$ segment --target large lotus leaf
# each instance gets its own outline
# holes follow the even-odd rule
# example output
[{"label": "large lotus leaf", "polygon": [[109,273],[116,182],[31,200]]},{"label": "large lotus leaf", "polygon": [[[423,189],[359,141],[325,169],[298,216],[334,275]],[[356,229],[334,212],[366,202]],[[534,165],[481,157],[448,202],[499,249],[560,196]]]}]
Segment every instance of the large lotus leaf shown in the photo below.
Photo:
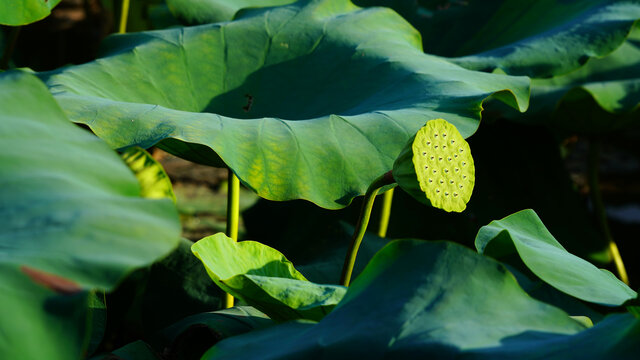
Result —
[{"label": "large lotus leaf", "polygon": [[625,43],[608,56],[600,59],[592,59],[583,67],[569,74],[548,79],[537,79],[532,81],[531,108],[524,116],[510,110],[507,114],[515,120],[528,123],[539,123],[563,130],[593,133],[615,130],[631,125],[637,125],[639,117],[637,111],[640,100],[640,27],[636,25]]},{"label": "large lotus leaf", "polygon": [[237,242],[221,233],[199,240],[192,247],[193,252],[203,263],[213,281],[225,291],[262,311],[277,322],[294,319],[304,319],[319,320],[332,310],[344,295],[346,288],[338,285],[321,285],[310,282],[278,251],[260,243],[252,241]]},{"label": "large lotus leaf", "polygon": [[374,179],[391,169],[392,163],[404,144],[428,119],[443,118],[455,125],[465,138],[477,129],[483,99],[493,94],[523,111],[528,103],[528,79],[469,71],[440,58],[425,55],[420,51],[419,34],[398,15],[387,9],[358,9],[345,0],[314,0],[273,8],[245,11],[233,22],[110,37],[106,42],[107,54],[94,62],[41,74],[71,119],[85,124],[114,148],[136,145],[147,147],[166,139],[160,145],[177,155],[215,164],[218,154],[244,183],[263,197],[274,200],[307,199],[323,207],[335,209],[348,205],[353,197],[363,194]]},{"label": "large lotus leaf", "polygon": [[504,267],[493,260],[454,243],[401,240],[392,242],[377,254],[364,271],[352,284],[342,302],[319,323],[290,322],[247,334],[223,340],[206,354],[202,359],[279,359],[290,358],[323,359],[364,357],[368,359],[413,358],[451,359],[456,358],[597,359],[612,356],[628,359],[636,356],[640,346],[636,339],[640,332],[640,321],[628,314],[609,317],[588,330],[558,309],[530,298],[518,285],[515,279]]},{"label": "large lotus leaf", "polygon": [[42,19],[49,15],[51,11],[62,0],[4,0],[0,2],[0,24],[5,25],[17,26],[31,23]]},{"label": "large lotus leaf", "polygon": [[[135,268],[147,265],[166,254],[177,245],[180,230],[176,211],[170,199],[156,200],[140,198],[140,187],[135,177],[117,155],[98,138],[71,124],[42,83],[32,75],[16,72],[0,74],[0,186],[0,263],[3,288],[0,309],[3,336],[0,342],[0,358],[28,358],[23,351],[33,352],[32,358],[69,359],[87,345],[77,324],[80,315],[88,312],[88,289],[111,290],[129,272]],[[33,279],[56,291],[36,290],[21,271]]]},{"label": "large lotus leaf", "polygon": [[176,17],[190,24],[200,24],[213,23],[232,20],[237,12],[241,9],[255,7],[268,7],[289,4],[297,0],[201,0],[167,0],[167,4],[172,14]]},{"label": "large lotus leaf", "polygon": [[566,73],[580,67],[590,58],[604,56],[620,46],[636,20],[640,18],[640,2],[621,0],[616,1],[604,0],[571,1],[557,0],[490,0],[448,1],[429,6],[407,6],[407,1],[359,0],[355,4],[390,6],[397,10],[421,32],[425,52],[442,56],[455,57],[454,62],[467,68],[488,71],[498,68],[509,74],[536,77],[548,77]]},{"label": "large lotus leaf", "polygon": [[486,253],[490,255],[499,256],[516,251],[522,260],[531,271],[543,280],[559,290],[583,300],[600,304],[617,306],[637,297],[637,293],[615,277],[611,272],[597,268],[590,263],[566,251],[547,229],[533,210],[524,210],[500,220],[495,220],[488,225],[480,229],[475,241],[476,247],[480,253]]}]

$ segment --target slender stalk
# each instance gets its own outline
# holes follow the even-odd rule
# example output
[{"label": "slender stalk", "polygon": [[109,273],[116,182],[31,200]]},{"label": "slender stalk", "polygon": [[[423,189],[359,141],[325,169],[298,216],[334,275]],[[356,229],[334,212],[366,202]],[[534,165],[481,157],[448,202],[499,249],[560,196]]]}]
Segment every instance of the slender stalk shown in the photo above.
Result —
[{"label": "slender stalk", "polygon": [[390,171],[388,172],[378,178],[370,185],[365,194],[361,210],[351,242],[346,256],[341,275],[340,284],[344,286],[349,286],[350,281],[355,263],[358,250],[360,246],[370,219],[371,212],[375,198],[381,187],[394,183],[393,177]]},{"label": "slender stalk", "polygon": [[379,237],[385,238],[387,233],[390,216],[393,197],[394,187],[383,194],[383,204],[380,215],[378,234]]},{"label": "slender stalk", "polygon": [[[238,177],[234,174],[232,170],[228,168],[228,180],[227,203],[227,212],[226,235],[235,241],[239,240],[238,239],[239,209],[239,197],[240,185]],[[223,304],[224,308],[229,308],[234,306],[234,297],[227,293]]]},{"label": "slender stalk", "polygon": [[21,28],[21,26],[11,27],[11,28],[3,54],[0,60],[0,70],[7,70],[9,67],[9,63],[14,51],[17,41]]},{"label": "slender stalk", "polygon": [[122,0],[121,13],[119,25],[119,30],[118,32],[122,34],[126,33],[127,22],[129,10],[129,6],[130,2],[129,0]]},{"label": "slender stalk", "polygon": [[615,243],[611,234],[601,193],[599,183],[599,179],[598,175],[599,169],[600,143],[598,139],[593,138],[589,140],[588,161],[588,179],[591,198],[593,205],[595,214],[598,220],[599,226],[608,244],[609,250],[615,265],[619,277],[624,283],[629,284],[629,281],[626,269],[616,243]]}]

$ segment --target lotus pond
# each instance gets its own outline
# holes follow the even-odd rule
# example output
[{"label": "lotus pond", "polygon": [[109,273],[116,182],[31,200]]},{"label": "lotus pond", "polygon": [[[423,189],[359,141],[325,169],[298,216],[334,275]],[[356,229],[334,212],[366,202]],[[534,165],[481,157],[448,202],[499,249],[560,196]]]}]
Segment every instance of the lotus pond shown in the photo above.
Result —
[{"label": "lotus pond", "polygon": [[640,353],[640,265],[634,246],[640,231],[640,1],[634,0],[261,0],[0,0],[0,359],[176,360],[181,359],[459,359],[636,359]]}]

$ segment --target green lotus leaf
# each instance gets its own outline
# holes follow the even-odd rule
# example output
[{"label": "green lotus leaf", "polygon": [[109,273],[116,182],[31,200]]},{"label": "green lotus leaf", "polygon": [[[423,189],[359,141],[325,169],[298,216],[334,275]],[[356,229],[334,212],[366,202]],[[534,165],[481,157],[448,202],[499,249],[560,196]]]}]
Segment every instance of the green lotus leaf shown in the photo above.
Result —
[{"label": "green lotus leaf", "polygon": [[449,212],[463,212],[471,196],[475,181],[475,171],[473,158],[468,144],[460,134],[455,126],[443,119],[434,119],[427,122],[406,145],[394,164],[392,173],[399,186],[420,201]]},{"label": "green lotus leaf", "polygon": [[528,358],[549,359],[616,358],[633,359],[640,347],[637,338],[640,333],[640,321],[629,314],[610,316],[589,329],[557,308],[532,299],[521,289],[512,275],[499,263],[454,243],[399,240],[390,243],[374,257],[362,274],[353,282],[340,304],[319,323],[290,322],[221,341],[204,355],[202,359],[283,359],[287,358],[324,359],[363,357],[368,359],[415,358],[456,359],[505,359]]},{"label": "green lotus leaf", "polygon": [[52,9],[59,4],[61,0],[9,0],[0,2],[0,24],[5,25],[16,26],[28,24],[42,19],[49,15]]},{"label": "green lotus leaf", "polygon": [[597,268],[590,263],[566,251],[547,229],[534,211],[529,209],[508,216],[503,219],[494,221],[480,229],[475,241],[478,252],[496,256],[500,256],[515,251],[530,270],[541,279],[557,289],[582,300],[612,306],[621,305],[627,301],[636,298],[638,294],[618,279],[609,271]]},{"label": "green lotus leaf", "polygon": [[221,233],[197,241],[192,247],[193,253],[202,261],[213,281],[225,291],[262,311],[275,321],[284,321],[294,319],[320,320],[341,300],[346,290],[344,286],[332,285],[321,285],[309,282],[281,253],[274,249],[254,241],[236,242]]},{"label": "green lotus leaf", "polygon": [[141,186],[141,197],[158,199],[161,198],[170,198],[175,204],[176,200],[171,181],[161,164],[156,161],[147,151],[139,147],[132,147],[124,151],[121,156],[124,161],[134,173],[138,180]]},{"label": "green lotus leaf", "polygon": [[198,0],[167,0],[167,4],[170,10],[173,15],[189,24],[200,24],[213,23],[231,20],[240,9],[258,7],[268,7],[289,4],[297,0]]},{"label": "green lotus leaf", "polygon": [[520,110],[527,109],[529,79],[466,70],[443,59],[423,54],[420,49],[419,34],[398,15],[387,9],[358,9],[346,0],[308,0],[289,5],[243,12],[232,22],[117,36],[107,39],[104,57],[89,63],[40,74],[72,120],[85,124],[115,149],[135,145],[146,148],[156,143],[176,155],[210,164],[220,164],[218,156],[231,168],[244,184],[262,197],[273,200],[307,199],[325,208],[335,209],[347,206],[355,196],[362,195],[373,180],[390,169],[403,144],[430,118],[447,118],[466,138],[478,128],[482,101],[492,94]]},{"label": "green lotus leaf", "polygon": [[604,58],[591,60],[583,67],[569,74],[548,79],[537,79],[532,81],[531,107],[528,113],[523,115],[508,110],[507,115],[516,121],[547,125],[554,128],[573,132],[594,133],[617,130],[638,124],[638,109],[640,102],[640,26],[636,26],[624,44]]},{"label": "green lotus leaf", "polygon": [[1,320],[0,359],[46,358],[51,359],[79,358],[88,345],[90,334],[89,307],[89,290],[110,291],[133,269],[147,265],[169,253],[178,243],[180,228],[175,208],[169,199],[156,200],[141,198],[138,181],[114,151],[98,138],[70,123],[45,87],[35,76],[19,72],[0,74],[0,220],[0,316]]},{"label": "green lotus leaf", "polygon": [[416,2],[400,1],[390,2],[383,0],[356,0],[356,4],[363,6],[377,5],[390,6],[398,11],[418,29],[422,35],[425,52],[454,58],[453,62],[470,69],[489,71],[499,69],[509,74],[543,78],[567,73],[580,67],[590,59],[605,56],[622,44],[636,20],[640,19],[640,2],[621,0],[616,1],[604,0],[573,1],[553,0],[518,0],[452,1],[444,4],[437,2],[419,7]]}]

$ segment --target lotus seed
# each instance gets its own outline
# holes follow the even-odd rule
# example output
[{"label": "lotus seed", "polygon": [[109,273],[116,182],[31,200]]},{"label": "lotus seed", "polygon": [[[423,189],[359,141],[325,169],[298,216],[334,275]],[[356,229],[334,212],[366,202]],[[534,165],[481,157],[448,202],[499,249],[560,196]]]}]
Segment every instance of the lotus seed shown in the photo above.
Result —
[{"label": "lotus seed", "polygon": [[441,160],[444,158],[440,157],[438,159],[439,161],[443,161]]},{"label": "lotus seed", "polygon": [[428,154],[425,152],[422,153],[424,157],[425,156]]},{"label": "lotus seed", "polygon": [[448,196],[450,194],[447,192],[445,192],[445,196]]},{"label": "lotus seed", "polygon": [[452,158],[450,157],[448,157],[448,161],[452,161]]},{"label": "lotus seed", "polygon": [[438,147],[438,145],[434,145],[434,148],[437,149]]},{"label": "lotus seed", "polygon": [[453,184],[454,182],[454,180],[450,180],[450,184]]},{"label": "lotus seed", "polygon": [[455,197],[459,196],[458,195],[458,194],[454,192],[453,195]]},{"label": "lotus seed", "polygon": [[436,189],[436,193],[439,193],[441,191],[438,189]]},{"label": "lotus seed", "polygon": [[450,171],[448,169],[444,169],[444,172],[447,173]]}]

